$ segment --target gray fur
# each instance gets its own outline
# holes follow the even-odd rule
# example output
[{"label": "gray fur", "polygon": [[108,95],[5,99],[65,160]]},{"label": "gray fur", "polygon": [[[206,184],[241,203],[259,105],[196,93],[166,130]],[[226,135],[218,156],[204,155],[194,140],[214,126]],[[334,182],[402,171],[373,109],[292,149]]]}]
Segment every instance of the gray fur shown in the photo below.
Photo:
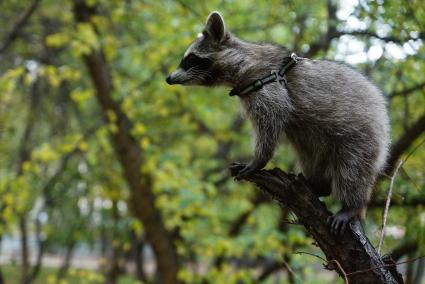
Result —
[{"label": "gray fur", "polygon": [[[240,100],[247,117],[251,120],[256,136],[254,159],[250,164],[261,169],[272,157],[275,149],[282,137],[286,137],[296,153],[301,165],[303,173],[307,178],[327,181],[331,184],[333,192],[345,206],[352,208],[361,208],[365,206],[369,198],[372,187],[378,174],[383,167],[387,156],[389,141],[389,121],[385,100],[380,90],[356,70],[341,63],[325,60],[301,59],[295,67],[286,74],[288,83],[287,88],[277,83],[272,83]],[[289,56],[288,50],[282,47],[268,44],[251,43],[240,40],[226,30],[223,38],[218,42],[207,32],[193,43],[186,54],[193,53],[201,57],[208,58],[214,62],[210,69],[197,73],[195,68],[187,71],[178,69],[170,75],[174,84],[182,80],[186,84],[213,85],[224,85],[232,87],[240,87],[268,74],[274,69],[280,69],[283,59]],[[215,16],[215,21],[222,19]]]}]

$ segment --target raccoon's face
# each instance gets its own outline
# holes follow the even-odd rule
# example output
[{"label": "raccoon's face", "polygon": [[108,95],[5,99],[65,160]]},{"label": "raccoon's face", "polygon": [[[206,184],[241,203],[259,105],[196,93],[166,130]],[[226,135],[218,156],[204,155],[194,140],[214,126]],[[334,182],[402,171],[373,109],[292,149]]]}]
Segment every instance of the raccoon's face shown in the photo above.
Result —
[{"label": "raccoon's face", "polygon": [[224,21],[221,15],[217,12],[212,12],[208,17],[207,22],[203,31],[189,47],[185,53],[177,69],[170,74],[166,79],[167,84],[198,85],[202,85],[206,86],[220,84],[220,74],[218,64],[216,64],[218,54],[223,50],[223,44],[228,35],[225,29]]}]

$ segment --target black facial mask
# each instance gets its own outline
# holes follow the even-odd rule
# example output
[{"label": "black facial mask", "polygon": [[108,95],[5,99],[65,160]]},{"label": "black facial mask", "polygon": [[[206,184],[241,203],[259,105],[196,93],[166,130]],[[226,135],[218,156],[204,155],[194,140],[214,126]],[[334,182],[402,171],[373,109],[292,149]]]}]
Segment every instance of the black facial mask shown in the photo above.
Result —
[{"label": "black facial mask", "polygon": [[186,70],[191,69],[189,68],[194,68],[202,70],[206,70],[210,68],[212,64],[211,60],[207,58],[202,58],[192,53],[189,54],[189,55],[183,58],[179,66],[183,69]]}]

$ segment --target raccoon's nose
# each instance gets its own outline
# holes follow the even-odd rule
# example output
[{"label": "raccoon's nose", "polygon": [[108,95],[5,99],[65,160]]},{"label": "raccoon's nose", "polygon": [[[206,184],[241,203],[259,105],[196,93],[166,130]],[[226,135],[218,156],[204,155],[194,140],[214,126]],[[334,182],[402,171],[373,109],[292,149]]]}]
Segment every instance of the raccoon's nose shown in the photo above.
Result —
[{"label": "raccoon's nose", "polygon": [[171,85],[172,83],[171,75],[170,75],[166,77],[166,82]]}]

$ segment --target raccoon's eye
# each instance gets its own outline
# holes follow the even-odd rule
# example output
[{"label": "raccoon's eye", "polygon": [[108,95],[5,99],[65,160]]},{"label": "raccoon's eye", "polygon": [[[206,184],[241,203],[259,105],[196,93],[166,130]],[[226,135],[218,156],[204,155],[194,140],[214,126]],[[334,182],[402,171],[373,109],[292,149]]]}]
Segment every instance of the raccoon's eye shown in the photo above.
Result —
[{"label": "raccoon's eye", "polygon": [[198,58],[200,58],[193,53],[191,53],[185,58],[188,60],[194,60]]},{"label": "raccoon's eye", "polygon": [[212,63],[212,62],[210,59],[206,58],[202,58],[192,53],[191,53],[185,57],[180,64],[180,67],[184,69],[185,70],[187,70],[191,68],[196,67],[200,69],[206,69],[210,67]]}]

